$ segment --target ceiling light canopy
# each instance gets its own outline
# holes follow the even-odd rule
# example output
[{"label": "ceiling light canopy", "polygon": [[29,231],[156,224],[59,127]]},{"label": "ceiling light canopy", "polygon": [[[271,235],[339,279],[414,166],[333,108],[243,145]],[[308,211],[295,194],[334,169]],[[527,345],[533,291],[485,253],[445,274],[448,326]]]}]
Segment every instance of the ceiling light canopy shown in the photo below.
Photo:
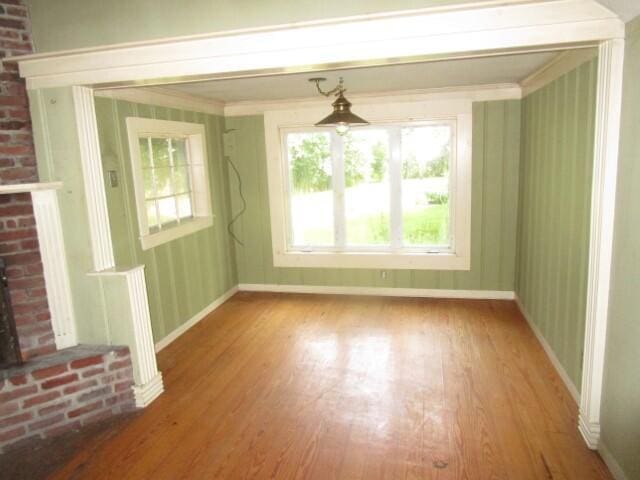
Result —
[{"label": "ceiling light canopy", "polygon": [[359,126],[368,125],[369,122],[351,112],[350,108],[352,104],[345,98],[343,94],[346,90],[343,85],[343,80],[341,77],[338,84],[335,88],[326,92],[321,89],[319,83],[327,79],[318,77],[309,79],[310,82],[314,82],[319,93],[327,97],[333,94],[338,98],[332,103],[333,112],[329,115],[315,124],[315,126],[334,126],[338,135],[343,135],[347,133],[351,126]]}]

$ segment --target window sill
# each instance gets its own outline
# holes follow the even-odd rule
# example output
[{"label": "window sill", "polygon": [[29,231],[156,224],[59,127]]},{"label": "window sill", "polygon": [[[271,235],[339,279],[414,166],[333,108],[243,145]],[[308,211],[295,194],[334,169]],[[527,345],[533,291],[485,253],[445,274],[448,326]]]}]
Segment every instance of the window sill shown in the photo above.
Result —
[{"label": "window sill", "polygon": [[213,222],[213,218],[211,216],[207,217],[200,217],[187,221],[169,229],[146,235],[140,237],[141,245],[143,250],[147,250],[157,246],[180,238],[189,235],[198,231],[212,226]]},{"label": "window sill", "polygon": [[279,267],[341,268],[406,269],[455,270],[470,270],[470,256],[453,253],[376,253],[368,252],[364,253],[354,252],[335,253],[331,252],[276,252],[274,254],[274,266]]}]

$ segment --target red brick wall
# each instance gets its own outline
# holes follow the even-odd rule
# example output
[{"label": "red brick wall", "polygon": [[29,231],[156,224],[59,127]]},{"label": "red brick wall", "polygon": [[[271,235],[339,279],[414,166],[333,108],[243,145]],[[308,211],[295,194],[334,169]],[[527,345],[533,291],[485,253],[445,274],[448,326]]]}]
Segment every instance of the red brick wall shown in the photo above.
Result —
[{"label": "red brick wall", "polygon": [[68,350],[73,356],[56,363],[43,365],[24,372],[18,370],[5,379],[0,378],[0,453],[9,449],[18,447],[38,438],[54,437],[62,433],[112,416],[135,408],[132,388],[133,376],[129,347],[121,347],[113,350],[103,347],[87,347],[79,346]]},{"label": "red brick wall", "polygon": [[[55,351],[54,335],[52,331],[31,201],[29,193],[12,195],[0,195],[0,255],[6,259],[10,293],[15,314],[22,355],[26,359]],[[23,81],[19,78],[15,64],[7,63],[0,67],[0,184],[38,182],[27,98]],[[32,49],[27,11],[21,0],[0,0],[0,58],[29,53]]]}]

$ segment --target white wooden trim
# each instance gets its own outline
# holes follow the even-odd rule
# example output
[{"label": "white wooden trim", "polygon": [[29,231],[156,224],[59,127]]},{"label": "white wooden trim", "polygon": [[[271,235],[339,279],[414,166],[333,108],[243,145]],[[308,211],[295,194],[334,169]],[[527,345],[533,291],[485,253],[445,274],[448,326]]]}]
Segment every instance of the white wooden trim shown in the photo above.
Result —
[{"label": "white wooden trim", "polygon": [[380,64],[385,59],[413,58],[422,60],[439,59],[462,53],[496,51],[527,47],[548,48],[598,42],[613,38],[624,38],[624,22],[594,0],[558,0],[551,2],[531,2],[503,5],[490,4],[474,8],[426,9],[307,23],[290,24],[269,29],[256,29],[142,43],[18,57],[21,76],[27,78],[28,89],[75,85],[121,85],[147,81],[158,85],[160,79],[184,80],[188,77],[239,76],[249,71],[277,73],[314,70],[356,62],[362,65]]},{"label": "white wooden trim", "polygon": [[[349,93],[349,98],[352,103],[383,104],[390,104],[424,102],[431,100],[468,100],[473,102],[518,99],[522,98],[522,92],[519,84],[489,84],[483,85],[406,90],[364,93]],[[229,102],[224,103],[224,117],[255,115],[261,115],[268,111],[286,110],[322,107],[326,108],[327,99],[316,96],[304,98],[280,100]]]},{"label": "white wooden trim", "polygon": [[624,40],[610,40],[600,45],[598,75],[593,176],[591,211],[591,221],[585,338],[579,428],[589,447],[593,449],[597,448],[600,434],[600,413],[604,368],[613,241],[617,174],[623,75],[624,49]]},{"label": "white wooden trim", "polygon": [[551,347],[542,333],[529,315],[517,293],[515,296],[515,301],[522,315],[525,319],[553,365],[562,380],[578,406],[580,402],[580,394],[575,385],[567,373]]},{"label": "white wooden trim", "polygon": [[45,282],[48,303],[51,316],[51,321],[57,349],[61,349],[77,345],[76,326],[69,279],[64,241],[56,190],[52,189],[43,190],[40,183],[38,188],[31,190],[32,201]]},{"label": "white wooden trim", "polygon": [[62,187],[62,182],[39,182],[37,183],[26,183],[18,184],[0,185],[0,195],[5,194],[25,193],[46,190],[58,189]]},{"label": "white wooden trim", "polygon": [[136,407],[143,408],[147,406],[155,400],[159,395],[163,393],[164,389],[162,375],[159,371],[155,376],[151,378],[148,382],[142,385],[134,385],[133,389]]},{"label": "white wooden trim", "polygon": [[124,329],[132,337],[132,341],[127,342],[131,352],[135,384],[134,391],[137,407],[145,407],[164,391],[162,376],[157,367],[156,357],[152,334],[146,283],[144,272],[144,265],[139,265],[131,268],[115,268],[98,272],[90,272],[89,275],[100,277],[119,276],[125,278],[129,304],[131,324]]},{"label": "white wooden trim", "polygon": [[394,104],[377,104],[359,103],[357,112],[372,123],[384,125],[415,121],[456,121],[455,143],[456,156],[451,173],[451,182],[454,187],[452,200],[456,209],[451,227],[454,239],[453,251],[433,253],[404,250],[400,252],[337,252],[319,251],[307,252],[289,250],[287,180],[288,176],[282,142],[282,134],[288,129],[311,126],[326,114],[327,107],[291,110],[266,112],[264,118],[272,240],[273,263],[277,267],[319,267],[352,268],[466,270],[470,269],[471,208],[472,134],[472,102],[464,99]]},{"label": "white wooden trim", "polygon": [[[390,209],[389,213],[390,233],[390,239],[391,247],[396,249],[401,247],[403,239],[402,197],[402,169],[401,146],[401,132],[400,128],[393,128],[389,130],[389,173],[388,178],[390,185]],[[454,157],[455,155],[455,145],[452,151]],[[452,168],[450,168],[451,173],[456,171]]]},{"label": "white wooden trim", "polygon": [[124,88],[118,89],[96,90],[94,93],[96,97],[103,97],[137,103],[171,108],[184,109],[192,111],[221,116],[224,115],[224,103],[206,97],[190,94],[164,87],[145,87],[143,88]]},{"label": "white wooden trim", "polygon": [[[146,250],[167,242],[209,227],[213,224],[213,218],[209,185],[209,163],[206,146],[206,132],[204,124],[133,117],[127,117],[126,122],[136,204],[137,216],[140,238],[142,248]],[[186,137],[188,142],[190,175],[192,184],[191,198],[194,218],[174,226],[151,233],[148,224],[143,173],[139,143],[139,138],[141,134],[180,136]]]},{"label": "white wooden trim", "polygon": [[155,344],[155,351],[158,352],[165,348],[198,323],[223,304],[234,295],[238,292],[238,287],[236,286],[230,289],[187,321],[181,325]]},{"label": "white wooden trim", "polygon": [[604,442],[600,441],[598,447],[598,452],[609,469],[611,473],[615,480],[631,480],[625,473],[615,458],[607,447]]},{"label": "white wooden trim", "polygon": [[99,271],[111,268],[115,265],[103,175],[93,93],[92,89],[84,87],[76,86],[72,87],[76,121],[80,151],[86,202],[91,241],[94,269]]},{"label": "white wooden trim", "polygon": [[583,63],[590,60],[598,55],[598,48],[583,48],[560,53],[548,63],[535,72],[528,76],[519,83],[522,88],[522,96],[524,97],[543,87],[578,67]]},{"label": "white wooden trim", "polygon": [[134,356],[134,375],[136,382],[134,389],[136,397],[136,403],[137,407],[145,407],[164,391],[161,373],[158,371],[152,334],[146,284],[144,273],[144,267],[140,266],[123,272],[126,277],[133,325],[134,345],[132,352]]},{"label": "white wooden trim", "polygon": [[[343,247],[346,245],[346,220],[345,197],[345,182],[344,153],[343,149],[344,145],[343,138],[334,130],[330,132],[331,144],[333,205],[334,221],[334,241],[336,246]],[[291,205],[287,201],[289,214],[291,211]],[[285,149],[287,146],[281,143],[281,148]],[[287,189],[289,197],[291,194],[290,189]]]},{"label": "white wooden trim", "polygon": [[514,291],[468,290],[434,289],[406,288],[380,287],[353,287],[331,286],[303,285],[259,284],[238,284],[239,291],[290,293],[351,295],[374,296],[409,297],[440,298],[463,299],[481,299],[514,300]]},{"label": "white wooden trim", "polygon": [[211,227],[213,224],[213,219],[212,215],[207,217],[201,217],[182,222],[178,225],[150,234],[141,236],[140,239],[142,249],[147,250],[177,239],[194,233],[203,229]]}]

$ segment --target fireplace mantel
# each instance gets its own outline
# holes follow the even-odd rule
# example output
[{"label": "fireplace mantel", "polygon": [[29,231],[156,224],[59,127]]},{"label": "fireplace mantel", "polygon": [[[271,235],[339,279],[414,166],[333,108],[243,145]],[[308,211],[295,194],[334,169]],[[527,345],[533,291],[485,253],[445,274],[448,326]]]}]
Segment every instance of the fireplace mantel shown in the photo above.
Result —
[{"label": "fireplace mantel", "polygon": [[52,325],[55,337],[56,348],[61,349],[77,345],[75,320],[72,302],[64,241],[58,204],[57,192],[64,184],[58,180],[53,182],[21,183],[0,185],[0,195],[27,193],[31,195],[32,202],[47,294]]},{"label": "fireplace mantel", "polygon": [[5,194],[30,193],[35,191],[52,190],[56,190],[62,188],[62,182],[39,182],[35,183],[22,183],[14,184],[0,185],[0,195]]}]

